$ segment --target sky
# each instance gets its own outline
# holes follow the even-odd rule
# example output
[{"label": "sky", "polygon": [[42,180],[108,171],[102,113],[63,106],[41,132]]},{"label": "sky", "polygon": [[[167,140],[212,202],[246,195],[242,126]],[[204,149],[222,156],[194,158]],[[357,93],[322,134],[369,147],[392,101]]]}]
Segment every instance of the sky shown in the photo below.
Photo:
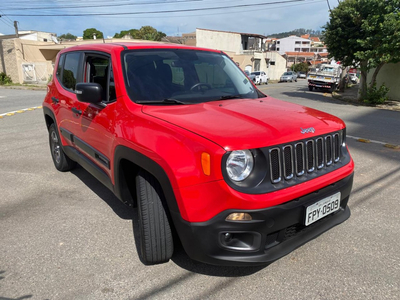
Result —
[{"label": "sky", "polygon": [[19,30],[32,30],[56,33],[58,35],[69,33],[81,37],[86,28],[95,28],[103,33],[105,37],[111,37],[122,30],[136,29],[148,25],[171,36],[176,36],[186,33],[194,32],[198,28],[258,34],[269,36],[274,33],[285,32],[300,28],[318,30],[329,21],[329,12],[328,1],[331,8],[338,4],[337,0],[195,0],[84,0],[1,0],[0,11],[0,34],[15,34],[13,22],[17,20]]}]

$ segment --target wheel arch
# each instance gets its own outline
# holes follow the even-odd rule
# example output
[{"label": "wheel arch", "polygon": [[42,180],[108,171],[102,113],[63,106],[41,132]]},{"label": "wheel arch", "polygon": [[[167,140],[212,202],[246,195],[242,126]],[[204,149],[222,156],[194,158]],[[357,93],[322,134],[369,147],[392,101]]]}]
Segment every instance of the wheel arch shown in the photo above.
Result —
[{"label": "wheel arch", "polygon": [[54,123],[58,131],[58,128],[55,117],[54,113],[52,112],[50,108],[46,107],[43,107],[43,111],[46,125],[47,129]]},{"label": "wheel arch", "polygon": [[118,145],[114,153],[114,193],[121,201],[132,206],[136,206],[136,188],[133,180],[140,170],[143,170],[151,174],[159,183],[163,192],[167,203],[166,204],[171,214],[179,213],[179,209],[177,203],[170,179],[162,167],[158,163],[146,156],[126,146]]}]

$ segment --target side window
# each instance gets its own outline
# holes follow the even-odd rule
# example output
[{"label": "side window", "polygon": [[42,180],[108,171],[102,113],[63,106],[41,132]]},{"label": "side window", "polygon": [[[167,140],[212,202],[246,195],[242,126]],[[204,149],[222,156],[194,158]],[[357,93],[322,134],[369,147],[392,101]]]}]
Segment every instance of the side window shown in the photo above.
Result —
[{"label": "side window", "polygon": [[163,60],[163,63],[169,65],[172,75],[172,80],[171,78],[172,83],[177,85],[184,86],[184,72],[182,66],[175,66],[173,60]]},{"label": "side window", "polygon": [[60,56],[56,72],[56,76],[59,81],[61,81],[62,76],[62,72],[65,58],[65,55],[64,54]]},{"label": "side window", "polygon": [[62,83],[66,89],[74,90],[77,82],[80,57],[81,54],[78,52],[70,52],[72,53],[67,53],[65,56],[65,60],[62,78]]},{"label": "side window", "polygon": [[103,91],[102,96],[102,100],[106,102],[110,102],[116,100],[114,78],[112,70],[110,58],[106,56],[87,54],[85,60],[85,77],[84,81],[91,83],[97,83],[101,85]]},{"label": "side window", "polygon": [[200,82],[205,83],[211,84],[213,88],[223,88],[227,85],[226,84],[228,78],[227,75],[224,71],[219,65],[202,62],[203,63],[197,64],[195,64],[195,68]]}]

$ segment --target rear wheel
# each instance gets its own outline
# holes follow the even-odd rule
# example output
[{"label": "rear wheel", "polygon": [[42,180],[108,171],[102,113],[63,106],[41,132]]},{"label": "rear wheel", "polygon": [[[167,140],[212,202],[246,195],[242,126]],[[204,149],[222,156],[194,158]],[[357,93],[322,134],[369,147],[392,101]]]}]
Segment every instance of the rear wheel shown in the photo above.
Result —
[{"label": "rear wheel", "polygon": [[150,174],[141,170],[136,178],[136,183],[138,210],[138,227],[140,236],[139,240],[140,242],[139,249],[139,256],[142,262],[147,265],[157,264],[167,262],[172,256],[174,250],[172,232],[169,219],[167,213],[164,196],[160,185],[156,179]]},{"label": "rear wheel", "polygon": [[65,172],[65,171],[69,171],[75,168],[76,164],[76,162],[75,162],[68,157],[64,152],[62,148],[62,146],[59,135],[54,123],[50,125],[49,130],[49,143],[53,162],[57,170]]}]

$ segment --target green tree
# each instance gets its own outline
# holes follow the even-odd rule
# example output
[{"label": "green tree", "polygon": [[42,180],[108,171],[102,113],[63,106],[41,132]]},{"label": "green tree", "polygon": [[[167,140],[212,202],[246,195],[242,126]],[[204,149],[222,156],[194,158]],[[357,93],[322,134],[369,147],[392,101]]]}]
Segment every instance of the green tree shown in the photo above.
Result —
[{"label": "green tree", "polygon": [[369,89],[376,85],[376,78],[382,66],[387,63],[395,63],[400,61],[400,0],[347,0],[339,2],[338,6],[330,12],[330,20],[324,27],[324,39],[331,57],[342,62],[343,67],[355,66],[359,67],[361,71],[360,90],[360,98],[363,99],[367,96],[367,74],[371,69],[375,68],[371,81],[368,87]]},{"label": "green tree", "polygon": [[132,38],[137,39],[139,38],[138,35],[139,30],[137,29],[132,29],[128,30],[124,30],[119,33],[115,33],[114,38],[122,38],[127,35],[129,34]]},{"label": "green tree", "polygon": [[84,29],[83,35],[83,39],[85,40],[90,39],[94,39],[94,34],[96,37],[96,39],[102,39],[103,37],[103,33],[100,31],[94,28],[89,28],[85,30]]},{"label": "green tree", "polygon": [[307,63],[303,62],[302,63],[294,64],[291,66],[291,70],[297,72],[302,72],[307,73],[308,71],[309,65]]},{"label": "green tree", "polygon": [[124,30],[119,33],[114,34],[114,38],[122,38],[126,35],[128,34],[132,36],[132,38],[136,39],[147,40],[157,41],[161,41],[162,38],[166,36],[166,34],[162,32],[157,30],[151,26],[142,26],[139,30],[137,29]]},{"label": "green tree", "polygon": [[65,33],[67,34],[63,34],[58,37],[59,39],[66,40],[76,40],[77,38],[78,37],[70,33]]}]

